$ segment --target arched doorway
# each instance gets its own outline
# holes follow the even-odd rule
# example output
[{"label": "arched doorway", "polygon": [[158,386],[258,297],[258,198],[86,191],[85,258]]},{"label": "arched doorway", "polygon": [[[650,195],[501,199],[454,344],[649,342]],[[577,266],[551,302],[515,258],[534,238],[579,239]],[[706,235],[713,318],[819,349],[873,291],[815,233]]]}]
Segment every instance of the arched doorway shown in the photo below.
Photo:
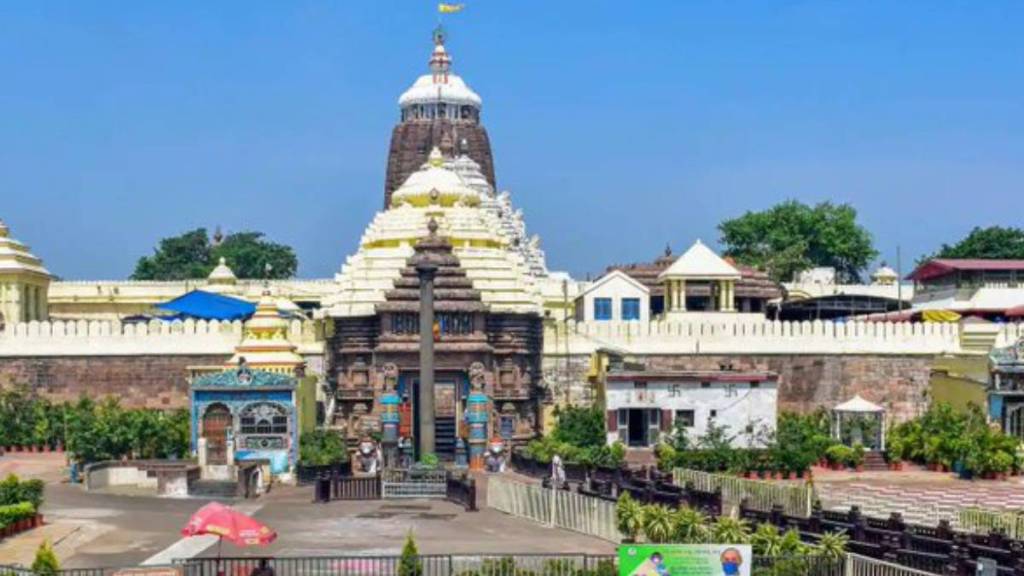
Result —
[{"label": "arched doorway", "polygon": [[228,431],[232,426],[232,417],[228,408],[222,404],[213,404],[206,409],[202,421],[202,437],[206,439],[207,453],[207,461],[211,464],[226,464],[227,437]]}]

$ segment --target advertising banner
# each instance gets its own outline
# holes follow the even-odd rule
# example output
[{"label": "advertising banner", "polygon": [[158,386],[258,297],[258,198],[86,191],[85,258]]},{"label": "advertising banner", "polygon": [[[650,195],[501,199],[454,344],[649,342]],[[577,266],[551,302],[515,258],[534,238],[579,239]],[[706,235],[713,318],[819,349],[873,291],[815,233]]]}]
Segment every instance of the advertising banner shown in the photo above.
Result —
[{"label": "advertising banner", "polygon": [[618,548],[619,576],[751,576],[752,553],[750,545],[671,545],[642,544],[644,545],[623,545]]}]

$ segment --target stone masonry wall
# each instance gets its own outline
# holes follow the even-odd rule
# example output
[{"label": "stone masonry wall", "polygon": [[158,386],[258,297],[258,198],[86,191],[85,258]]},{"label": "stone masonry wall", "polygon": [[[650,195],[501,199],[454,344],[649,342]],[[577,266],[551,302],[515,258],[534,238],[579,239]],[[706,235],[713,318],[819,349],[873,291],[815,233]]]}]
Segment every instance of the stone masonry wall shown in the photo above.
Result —
[{"label": "stone masonry wall", "polygon": [[122,356],[0,358],[0,386],[24,384],[54,401],[74,401],[84,394],[96,400],[109,395],[118,397],[124,407],[169,409],[189,407],[187,375],[189,366],[220,366],[230,357],[223,355],[134,355]]},{"label": "stone masonry wall", "polygon": [[673,369],[712,370],[730,362],[736,370],[768,370],[779,374],[779,410],[806,412],[822,407],[829,408],[858,394],[868,400],[884,406],[895,421],[902,421],[919,415],[926,406],[932,360],[931,356],[897,355],[790,355],[646,356],[648,369]]},{"label": "stone masonry wall", "polygon": [[[856,394],[887,408],[892,419],[901,421],[917,416],[927,407],[932,357],[927,355],[887,355],[757,354],[691,355],[632,355],[633,360],[644,360],[650,370],[716,370],[729,363],[735,370],[767,370],[779,374],[779,391],[778,406],[780,411],[809,412],[820,407],[828,408],[850,399]],[[574,382],[573,390],[586,387],[586,373],[589,366],[589,356],[573,354],[569,374],[565,374],[565,356],[544,356],[545,378],[569,379]],[[585,396],[573,394],[574,399]]]}]

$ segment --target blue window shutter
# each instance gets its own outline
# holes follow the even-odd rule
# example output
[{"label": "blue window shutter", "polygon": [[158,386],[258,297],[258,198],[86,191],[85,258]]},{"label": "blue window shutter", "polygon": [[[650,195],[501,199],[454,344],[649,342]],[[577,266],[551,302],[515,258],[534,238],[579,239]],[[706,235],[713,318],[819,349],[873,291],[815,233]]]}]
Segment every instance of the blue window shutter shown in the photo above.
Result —
[{"label": "blue window shutter", "polygon": [[594,319],[598,321],[606,321],[612,319],[612,302],[610,298],[594,298]]},{"label": "blue window shutter", "polygon": [[622,320],[640,320],[640,299],[636,298],[622,298]]}]

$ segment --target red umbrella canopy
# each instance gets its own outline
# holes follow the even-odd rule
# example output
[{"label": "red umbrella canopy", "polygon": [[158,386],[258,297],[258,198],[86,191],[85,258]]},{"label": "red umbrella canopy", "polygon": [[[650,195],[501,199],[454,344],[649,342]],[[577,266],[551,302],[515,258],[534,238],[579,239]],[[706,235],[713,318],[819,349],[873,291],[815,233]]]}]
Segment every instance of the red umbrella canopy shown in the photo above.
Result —
[{"label": "red umbrella canopy", "polygon": [[182,536],[215,535],[228,540],[239,546],[264,545],[274,541],[277,535],[272,529],[250,517],[220,503],[214,502],[206,505],[193,514],[186,526],[181,530]]}]

